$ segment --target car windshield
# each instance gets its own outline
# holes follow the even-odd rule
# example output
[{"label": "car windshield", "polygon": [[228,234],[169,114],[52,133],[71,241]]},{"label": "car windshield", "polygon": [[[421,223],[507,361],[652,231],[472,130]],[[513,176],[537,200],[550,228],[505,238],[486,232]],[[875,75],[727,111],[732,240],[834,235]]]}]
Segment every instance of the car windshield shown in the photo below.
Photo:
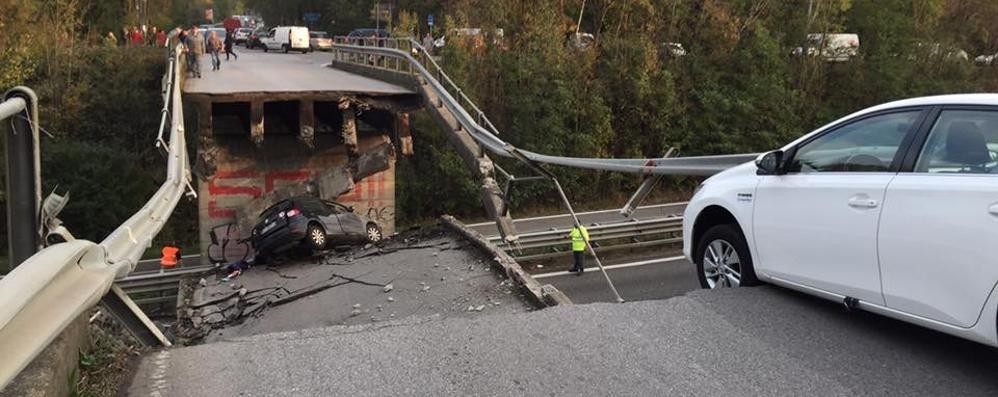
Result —
[{"label": "car windshield", "polygon": [[325,32],[311,32],[310,34],[312,38],[328,38],[328,34]]}]

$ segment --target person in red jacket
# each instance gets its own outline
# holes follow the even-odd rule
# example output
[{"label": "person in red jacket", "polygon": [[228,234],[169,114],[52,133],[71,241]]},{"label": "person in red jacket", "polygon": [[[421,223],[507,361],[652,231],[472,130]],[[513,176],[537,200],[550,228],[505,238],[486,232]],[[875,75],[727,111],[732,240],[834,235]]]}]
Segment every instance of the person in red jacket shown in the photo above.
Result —
[{"label": "person in red jacket", "polygon": [[130,42],[132,46],[141,46],[143,42],[143,38],[142,34],[137,27],[133,27],[132,31],[130,35]]},{"label": "person in red jacket", "polygon": [[158,29],[154,27],[154,31],[156,31],[156,33],[155,42],[157,47],[165,47],[166,43],[167,37],[166,33],[162,30],[158,30]]}]

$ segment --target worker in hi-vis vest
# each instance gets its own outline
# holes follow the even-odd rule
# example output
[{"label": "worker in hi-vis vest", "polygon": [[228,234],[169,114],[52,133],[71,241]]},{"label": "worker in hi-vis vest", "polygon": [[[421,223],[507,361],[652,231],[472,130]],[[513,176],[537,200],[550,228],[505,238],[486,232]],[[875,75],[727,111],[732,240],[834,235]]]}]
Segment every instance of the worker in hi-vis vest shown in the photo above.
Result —
[{"label": "worker in hi-vis vest", "polygon": [[590,239],[587,229],[583,226],[580,225],[572,228],[569,236],[571,240],[571,246],[573,253],[574,261],[574,265],[568,272],[577,272],[577,275],[581,275],[584,271],[584,255],[587,244]]}]

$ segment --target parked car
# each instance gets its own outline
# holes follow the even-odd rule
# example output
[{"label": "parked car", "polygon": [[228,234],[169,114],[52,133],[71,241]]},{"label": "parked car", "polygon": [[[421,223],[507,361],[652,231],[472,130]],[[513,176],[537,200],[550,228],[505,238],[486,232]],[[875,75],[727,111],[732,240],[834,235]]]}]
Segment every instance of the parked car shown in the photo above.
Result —
[{"label": "parked car", "polygon": [[309,196],[298,196],[278,202],[262,212],[257,223],[251,232],[250,241],[257,255],[265,258],[270,255],[280,253],[297,246],[302,245],[312,250],[321,250],[329,246],[373,242],[380,241],[383,237],[381,228],[376,222],[354,213],[353,208],[338,203]]},{"label": "parked car", "polygon": [[984,55],[981,55],[974,58],[974,63],[979,66],[989,66],[993,65],[996,58],[998,58],[998,54],[988,54]]},{"label": "parked car", "polygon": [[328,51],[332,49],[333,40],[326,32],[320,31],[313,31],[309,33],[310,37],[310,47],[312,51],[319,50],[324,50]]},{"label": "parked car", "polygon": [[860,43],[858,34],[852,33],[841,33],[831,34],[814,33],[806,35],[806,47],[796,47],[792,52],[793,56],[819,56],[828,62],[843,62],[848,61],[853,57],[857,56]]},{"label": "parked car", "polygon": [[662,44],[662,48],[667,56],[674,58],[678,58],[686,56],[687,52],[681,43],[673,42],[666,42]]},{"label": "parked car", "polygon": [[262,48],[264,47],[261,41],[262,37],[267,35],[270,29],[264,28],[257,28],[252,31],[248,36],[245,45],[247,49]]},{"label": "parked car", "polygon": [[265,52],[269,50],[282,50],[286,53],[293,50],[306,53],[310,50],[309,43],[309,33],[308,28],[297,26],[279,26],[271,29],[265,36],[259,38]]},{"label": "parked car", "polygon": [[848,308],[865,310],[998,347],[998,202],[998,94],[966,94],[917,98],[888,103],[854,113],[811,132],[780,149],[760,155],[755,162],[734,167],[705,180],[685,209],[683,230],[684,254],[696,264],[699,281],[706,288],[753,285],[767,282],[842,303]]},{"label": "parked car", "polygon": [[566,34],[566,45],[570,50],[577,51],[586,51],[595,47],[596,43],[594,35],[590,33],[580,32],[571,32]]},{"label": "parked car", "polygon": [[250,28],[240,28],[235,31],[234,40],[235,44],[245,44],[247,41],[250,35],[254,30]]}]

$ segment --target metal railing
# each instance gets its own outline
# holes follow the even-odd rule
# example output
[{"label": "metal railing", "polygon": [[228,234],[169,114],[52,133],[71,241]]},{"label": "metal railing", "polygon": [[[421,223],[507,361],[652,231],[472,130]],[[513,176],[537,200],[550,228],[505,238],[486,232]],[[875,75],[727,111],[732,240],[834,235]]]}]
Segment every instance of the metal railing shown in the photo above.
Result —
[{"label": "metal railing", "polygon": [[435,105],[446,107],[475,141],[493,153],[505,157],[524,159],[535,162],[579,168],[643,174],[708,176],[736,165],[751,161],[756,158],[757,154],[745,154],[647,159],[613,159],[579,158],[545,155],[517,148],[499,138],[499,132],[485,114],[445,72],[418,42],[411,38],[371,38],[335,37],[333,48],[333,61],[404,74],[430,85],[441,98],[441,102]]},{"label": "metal railing", "polygon": [[[587,226],[591,241],[598,242],[616,239],[671,233],[682,233],[682,217],[663,218],[623,222],[601,225]],[[519,244],[516,248],[524,250],[562,246],[568,246],[570,240],[568,236],[571,228],[552,228],[551,230],[519,234]],[[502,238],[498,236],[490,236],[488,240],[499,244]]]},{"label": "metal railing", "polygon": [[[120,297],[124,293],[112,285],[114,280],[128,275],[135,266],[141,255],[161,229],[189,185],[190,171],[184,133],[180,86],[182,52],[176,46],[171,52],[165,79],[167,85],[164,96],[170,116],[166,180],[145,205],[100,243],[78,240],[53,245],[32,256],[0,281],[0,391],[47,346],[71,322],[93,306],[111,290]],[[145,315],[138,311],[135,317],[164,343],[169,344]],[[157,146],[166,144],[161,135],[156,140]],[[134,304],[125,298],[124,303],[130,307]]]}]

